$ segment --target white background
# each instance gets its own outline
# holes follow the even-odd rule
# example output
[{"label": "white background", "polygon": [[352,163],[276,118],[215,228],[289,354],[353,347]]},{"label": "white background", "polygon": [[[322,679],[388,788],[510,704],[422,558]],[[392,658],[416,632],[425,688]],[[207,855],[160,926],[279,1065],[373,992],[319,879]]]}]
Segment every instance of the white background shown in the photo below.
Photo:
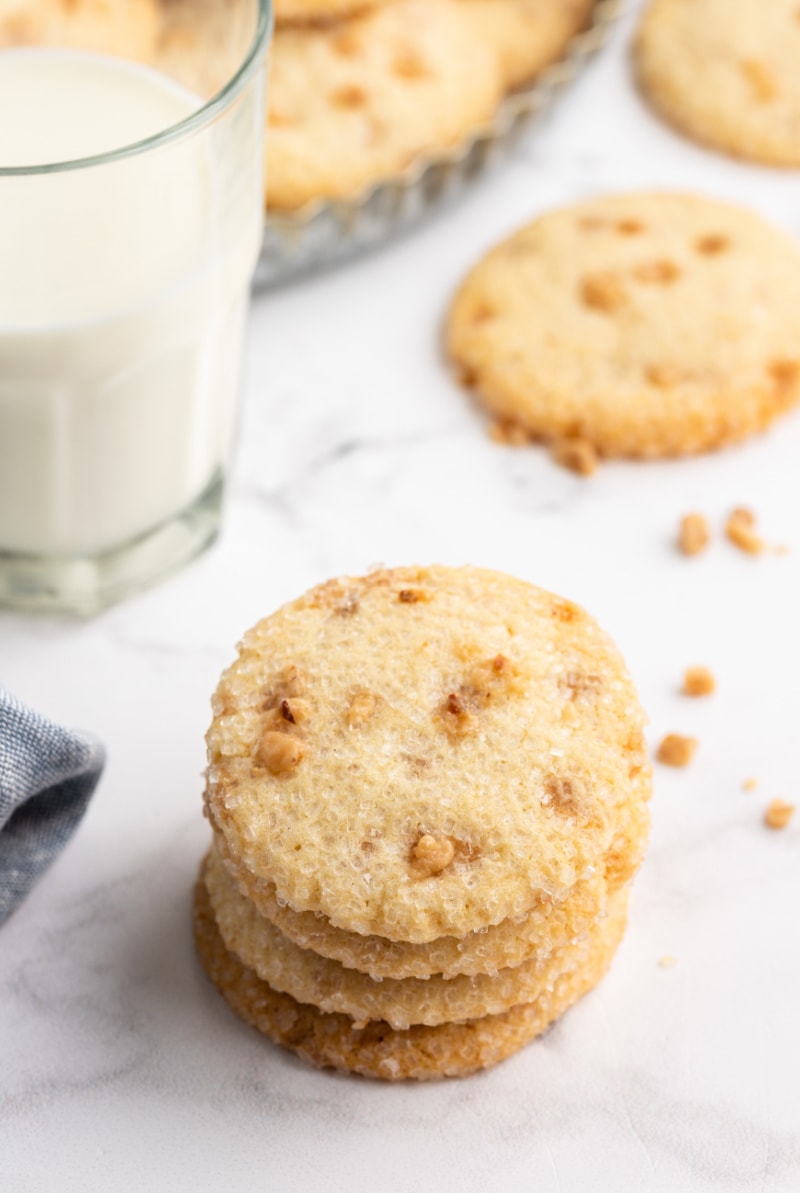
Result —
[{"label": "white background", "polygon": [[[611,47],[514,157],[444,214],[401,242],[358,264],[257,300],[252,321],[244,418],[223,539],[210,554],[160,587],[85,624],[0,616],[0,676],[17,695],[59,721],[93,730],[108,747],[108,768],[80,832],[26,904],[0,932],[0,1187],[9,1191],[377,1190],[639,1193],[719,1190],[785,1193],[800,1189],[800,819],[783,835],[762,827],[763,807],[774,796],[798,800],[800,669],[800,416],[736,450],[680,463],[607,465],[589,482],[557,469],[539,448],[511,450],[489,442],[480,414],[449,377],[438,346],[442,319],[455,284],[485,248],[546,207],[603,190],[672,187],[739,199],[800,234],[800,175],[747,168],[685,143],[650,116],[629,82],[630,19],[618,28]],[[237,1022],[198,970],[190,942],[190,889],[209,831],[201,816],[203,741],[212,689],[244,628],[313,583],[372,563],[477,563],[510,571],[583,603],[622,646],[650,714],[653,743],[670,729],[695,734],[702,744],[690,770],[657,769],[652,846],[634,891],[630,928],[610,976],[547,1036],[492,1072],[460,1082],[396,1087],[313,1071]],[[755,507],[767,538],[795,546],[790,555],[748,559],[718,538],[706,556],[687,561],[673,549],[676,522],[689,509],[703,510],[716,526],[739,503]],[[678,693],[683,668],[707,663],[719,678],[718,695],[691,702]],[[744,794],[742,781],[757,776],[758,791]]]}]

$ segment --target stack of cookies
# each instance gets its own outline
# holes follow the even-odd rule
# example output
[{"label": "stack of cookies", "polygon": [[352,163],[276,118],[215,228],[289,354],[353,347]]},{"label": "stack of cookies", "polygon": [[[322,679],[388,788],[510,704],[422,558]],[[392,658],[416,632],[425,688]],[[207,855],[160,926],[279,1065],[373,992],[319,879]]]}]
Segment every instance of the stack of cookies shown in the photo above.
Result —
[{"label": "stack of cookies", "polygon": [[641,859],[647,834],[650,775],[642,734],[643,714],[623,662],[609,639],[579,607],[520,581],[478,569],[433,567],[376,571],[363,578],[330,581],[280,610],[248,632],[214,696],[205,803],[215,834],[196,889],[195,936],[200,959],[214,984],[241,1018],[315,1064],[390,1079],[464,1075],[502,1060],[541,1032],[604,975],[624,930],[629,885]]}]

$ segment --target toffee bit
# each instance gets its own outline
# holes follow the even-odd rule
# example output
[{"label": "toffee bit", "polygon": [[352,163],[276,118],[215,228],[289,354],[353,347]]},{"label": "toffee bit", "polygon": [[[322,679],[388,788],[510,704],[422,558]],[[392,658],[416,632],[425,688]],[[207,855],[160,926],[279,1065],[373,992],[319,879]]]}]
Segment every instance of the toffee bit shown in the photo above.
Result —
[{"label": "toffee bit", "polygon": [[592,442],[580,437],[572,437],[559,440],[551,447],[551,456],[555,463],[583,477],[593,475],[597,470],[599,461],[597,452]]},{"label": "toffee bit", "polygon": [[708,523],[705,517],[701,514],[692,512],[686,515],[681,519],[678,540],[679,549],[684,555],[693,556],[698,554],[705,550],[708,545],[710,538]]},{"label": "toffee bit", "polygon": [[747,793],[750,793],[756,790],[758,786],[758,779],[752,777],[745,780],[742,785],[742,790]]},{"label": "toffee bit", "polygon": [[701,666],[689,667],[685,672],[684,678],[683,693],[688,696],[695,697],[702,697],[712,694],[716,688],[716,680],[708,668]]},{"label": "toffee bit", "polygon": [[781,799],[776,798],[771,801],[764,814],[764,823],[770,830],[783,830],[788,826],[796,810],[796,806]]},{"label": "toffee bit", "polygon": [[424,834],[418,841],[413,850],[413,859],[416,866],[428,876],[433,876],[440,873],[448,866],[455,856],[455,846],[449,838],[438,839],[430,834]]},{"label": "toffee bit", "polygon": [[733,510],[728,517],[725,527],[725,535],[731,543],[743,552],[753,555],[761,555],[765,549],[765,542],[757,532],[755,526],[755,516],[751,510],[739,507]]},{"label": "toffee bit", "polygon": [[658,761],[665,765],[673,767],[686,767],[692,761],[698,745],[697,739],[673,733],[666,735],[658,748],[656,756]]},{"label": "toffee bit", "polygon": [[256,751],[256,761],[276,776],[288,775],[296,769],[308,749],[303,742],[285,733],[268,731],[263,734]]}]

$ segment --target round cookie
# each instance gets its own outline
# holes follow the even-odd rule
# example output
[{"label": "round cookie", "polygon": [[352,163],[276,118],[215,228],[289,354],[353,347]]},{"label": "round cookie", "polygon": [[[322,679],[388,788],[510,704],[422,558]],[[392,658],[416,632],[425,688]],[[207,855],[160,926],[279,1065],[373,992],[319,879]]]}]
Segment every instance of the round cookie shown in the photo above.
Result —
[{"label": "round cookie", "polygon": [[362,17],[328,27],[279,30],[274,39],[270,67],[267,190],[267,206],[276,210],[295,210],[316,199],[336,199],[354,196],[374,183],[399,175],[420,156],[445,150],[492,117],[501,94],[497,58],[465,21],[454,0],[400,0]]},{"label": "round cookie", "polygon": [[395,0],[274,0],[275,23],[279,26],[292,23],[313,23],[330,21],[352,16],[394,1]]},{"label": "round cookie", "polygon": [[288,1048],[313,1065],[389,1080],[429,1080],[466,1075],[503,1061],[541,1033],[602,979],[609,967],[625,928],[624,915],[606,920],[596,930],[590,955],[581,969],[558,978],[536,1003],[517,1007],[505,1013],[461,1024],[446,1024],[436,1027],[417,1026],[398,1032],[376,1020],[360,1028],[346,1015],[325,1013],[275,991],[226,948],[213,916],[204,881],[200,880],[195,887],[194,936],[199,959],[207,975],[235,1013],[274,1042]]},{"label": "round cookie", "polygon": [[592,875],[576,884],[561,903],[542,896],[525,916],[512,918],[461,937],[443,936],[425,944],[394,942],[375,935],[361,935],[334,927],[327,918],[315,912],[297,912],[276,897],[274,884],[260,880],[232,859],[221,834],[215,834],[214,845],[241,889],[258,911],[300,948],[310,950],[375,978],[427,978],[436,973],[448,978],[460,974],[494,974],[501,969],[516,966],[534,955],[549,953],[557,943],[576,939],[595,919],[610,897],[631,880],[643,856],[650,821],[646,801],[651,775],[644,769],[639,778],[642,799],[631,801],[629,823],[623,826],[606,858]]},{"label": "round cookie", "polygon": [[790,236],[745,210],[707,199],[675,194],[635,194],[599,198],[545,215],[494,249],[469,275],[452,304],[446,333],[449,353],[481,401],[500,421],[523,429],[531,438],[552,441],[575,437],[589,440],[602,455],[644,457],[673,456],[716,448],[760,430],[800,399],[800,247]]},{"label": "round cookie", "polygon": [[641,23],[635,47],[636,64],[642,89],[658,111],[682,132],[712,147],[755,162],[782,167],[800,167],[800,10],[795,0],[669,0],[653,0]]},{"label": "round cookie", "polygon": [[223,674],[213,701],[214,719],[208,733],[207,812],[237,864],[276,887],[276,897],[296,910],[321,912],[343,930],[422,944],[444,935],[460,936],[529,913],[543,894],[560,901],[626,838],[633,804],[642,804],[649,789],[642,711],[625,665],[607,635],[578,606],[512,577],[475,568],[429,567],[385,570],[323,584],[261,622],[243,638],[237,661]]},{"label": "round cookie", "polygon": [[571,39],[586,25],[596,0],[461,0],[465,16],[472,23],[484,42],[493,47],[499,58],[505,89],[511,90],[528,83],[546,67],[561,58]]},{"label": "round cookie", "polygon": [[0,48],[18,45],[51,45],[97,52],[147,62],[151,60],[157,38],[160,16],[157,0],[0,0]]},{"label": "round cookie", "polygon": [[[244,896],[218,856],[211,854],[206,865],[205,880],[217,924],[226,947],[272,988],[328,1013],[344,1013],[356,1021],[382,1020],[398,1031],[417,1024],[435,1026],[501,1013],[523,1003],[534,1002],[561,975],[583,966],[590,946],[590,930],[609,913],[604,904],[579,938],[562,942],[549,953],[538,953],[518,966],[487,975],[396,979],[375,979],[294,944],[267,919],[259,915],[253,904]],[[616,895],[612,909],[627,903],[627,890]]]},{"label": "round cookie", "polygon": [[273,884],[260,882],[241,868],[232,867],[232,873],[240,888],[259,912],[296,945],[378,979],[430,978],[434,974],[449,978],[459,975],[492,974],[525,961],[533,955],[550,952],[556,943],[574,938],[590,924],[607,901],[605,881],[599,872],[578,883],[563,902],[541,898],[527,914],[469,934],[464,937],[444,936],[425,944],[394,942],[375,935],[361,935],[334,927],[327,918],[318,913],[293,911],[289,906],[278,901]]}]

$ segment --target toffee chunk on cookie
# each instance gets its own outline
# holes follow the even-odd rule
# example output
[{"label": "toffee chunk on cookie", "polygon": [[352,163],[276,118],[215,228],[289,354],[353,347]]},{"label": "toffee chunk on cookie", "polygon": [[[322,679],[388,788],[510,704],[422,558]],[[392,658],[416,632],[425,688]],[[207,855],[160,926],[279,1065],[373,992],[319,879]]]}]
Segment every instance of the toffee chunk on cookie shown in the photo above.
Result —
[{"label": "toffee chunk on cookie", "polygon": [[760,431],[800,400],[800,247],[792,237],[744,209],[703,198],[665,192],[602,197],[546,214],[502,243],[472,270],[454,299],[447,324],[447,347],[460,376],[466,377],[495,421],[521,426],[533,437],[552,443],[579,437],[605,456],[664,457],[711,450]]}]

